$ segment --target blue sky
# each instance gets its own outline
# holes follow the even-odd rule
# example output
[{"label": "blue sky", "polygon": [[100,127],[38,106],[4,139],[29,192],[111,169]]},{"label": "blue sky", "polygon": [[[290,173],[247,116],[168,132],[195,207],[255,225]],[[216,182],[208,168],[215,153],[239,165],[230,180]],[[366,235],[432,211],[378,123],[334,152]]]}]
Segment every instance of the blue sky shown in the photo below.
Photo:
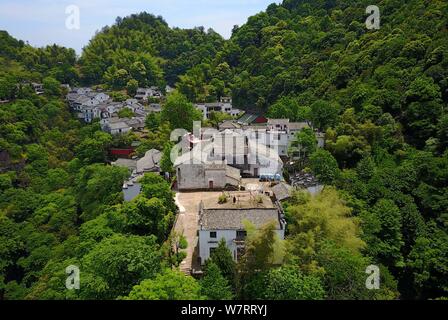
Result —
[{"label": "blue sky", "polygon": [[[0,30],[5,30],[15,37],[28,42],[34,46],[43,46],[54,43],[75,49],[79,53],[95,33],[104,26],[113,24],[117,16],[123,16],[144,11],[163,16],[169,25],[184,28],[189,28],[197,26],[211,27],[226,38],[230,36],[232,28],[235,24],[240,25],[244,24],[248,17],[266,9],[269,4],[280,1],[272,0],[123,0],[0,0]],[[68,30],[65,26],[65,22],[68,16],[65,12],[66,7],[70,5],[77,5],[80,10],[80,30]]]}]

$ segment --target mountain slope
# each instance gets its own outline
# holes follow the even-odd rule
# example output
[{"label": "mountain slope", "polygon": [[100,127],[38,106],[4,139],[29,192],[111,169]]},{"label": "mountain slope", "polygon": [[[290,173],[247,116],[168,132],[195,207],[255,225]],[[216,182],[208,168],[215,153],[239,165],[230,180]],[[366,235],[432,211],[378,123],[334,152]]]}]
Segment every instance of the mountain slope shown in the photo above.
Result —
[{"label": "mountain slope", "polygon": [[162,18],[144,12],[123,18],[118,18],[113,26],[103,28],[90,42],[84,49],[80,62],[82,74],[82,78],[86,83],[95,84],[103,82],[120,87],[132,78],[138,81],[140,85],[161,85],[166,82],[172,85],[177,81],[178,77],[194,66],[204,61],[210,60],[222,46],[224,42],[221,36],[212,30],[205,31],[201,28],[187,30],[176,28],[171,29]]}]

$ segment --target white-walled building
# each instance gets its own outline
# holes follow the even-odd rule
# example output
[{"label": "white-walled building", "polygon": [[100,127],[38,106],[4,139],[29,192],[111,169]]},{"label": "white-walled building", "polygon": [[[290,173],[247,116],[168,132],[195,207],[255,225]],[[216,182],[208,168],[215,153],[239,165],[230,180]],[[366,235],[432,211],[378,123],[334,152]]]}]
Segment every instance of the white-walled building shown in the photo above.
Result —
[{"label": "white-walled building", "polygon": [[199,103],[195,104],[196,108],[202,112],[203,114],[203,119],[205,120],[209,119],[212,112],[219,112],[226,113],[232,116],[236,116],[240,114],[242,111],[238,109],[234,109],[232,103],[232,99],[229,97],[222,97],[219,102],[209,103]]},{"label": "white-walled building", "polygon": [[240,185],[241,179],[240,170],[227,165],[226,161],[210,161],[207,152],[205,152],[198,146],[191,151],[183,154],[176,159],[174,165],[178,190],[222,190],[230,188],[235,189]]},{"label": "white-walled building", "polygon": [[[289,119],[268,119],[267,124],[249,125],[242,125],[234,121],[225,121],[218,127],[222,131],[230,130],[241,134],[250,138],[251,141],[254,141],[276,151],[280,157],[288,157],[291,144],[296,138],[297,133],[306,128],[311,128],[308,122],[290,122]],[[318,141],[318,147],[323,148],[324,146],[324,134],[316,131],[316,137]]]},{"label": "white-walled building", "polygon": [[208,189],[223,189],[226,185],[237,188],[240,175],[253,177],[268,176],[281,176],[283,169],[283,163],[278,154],[275,150],[268,148],[264,145],[236,132],[229,131],[217,132],[217,131],[210,136],[206,132],[202,140],[195,139],[190,135],[186,135],[182,141],[184,145],[183,151],[190,150],[182,154],[174,161],[174,165],[177,175],[178,189],[183,190]]},{"label": "white-walled building", "polygon": [[218,203],[218,199],[208,198],[203,200],[200,205],[199,212],[199,223],[198,227],[199,239],[198,243],[200,263],[203,265],[207,259],[209,259],[212,253],[218,246],[219,243],[223,238],[235,261],[237,262],[244,253],[246,234],[244,222],[247,221],[253,224],[256,228],[260,228],[269,223],[275,223],[278,239],[284,239],[286,223],[283,216],[281,209],[274,204],[268,196],[254,192],[232,192],[227,194],[227,203]]},{"label": "white-walled building", "polygon": [[[87,123],[91,123],[95,119],[100,119],[102,130],[114,134],[121,134],[126,133],[132,130],[143,130],[146,117],[151,111],[144,106],[136,99],[129,99],[123,102],[113,102],[108,94],[101,92],[96,92],[89,88],[75,88],[67,94],[67,100],[72,110],[77,113],[78,117]],[[121,119],[118,118],[118,113],[125,108],[131,110],[135,115],[130,119],[125,118]]]},{"label": "white-walled building", "polygon": [[159,88],[153,86],[149,88],[138,88],[136,93],[135,98],[136,99],[140,102],[146,102],[150,99],[148,98],[160,98],[163,96]]},{"label": "white-walled building", "polygon": [[126,122],[122,121],[118,121],[118,122],[109,123],[106,127],[106,130],[104,130],[112,135],[114,135],[125,134],[131,131],[132,129]]}]

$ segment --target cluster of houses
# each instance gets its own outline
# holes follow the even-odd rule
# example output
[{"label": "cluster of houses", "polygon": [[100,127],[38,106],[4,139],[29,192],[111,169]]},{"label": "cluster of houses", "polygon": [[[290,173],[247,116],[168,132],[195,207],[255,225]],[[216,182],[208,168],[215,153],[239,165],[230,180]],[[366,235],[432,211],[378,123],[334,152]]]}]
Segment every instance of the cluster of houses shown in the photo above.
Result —
[{"label": "cluster of houses", "polygon": [[[260,227],[269,222],[274,223],[280,240],[284,238],[286,224],[281,203],[290,197],[292,189],[298,187],[319,190],[319,185],[312,175],[294,176],[294,185],[292,186],[283,181],[283,164],[290,159],[289,149],[298,132],[312,126],[307,122],[291,122],[287,119],[268,119],[260,115],[245,114],[238,119],[223,122],[216,128],[200,128],[181,137],[178,146],[179,153],[173,164],[176,177],[175,187],[180,191],[187,192],[221,191],[226,200],[204,197],[198,206],[198,263],[203,265],[217,247],[220,240],[224,239],[235,260],[239,259],[243,253],[246,234],[243,221],[248,220],[256,227]],[[150,111],[141,103],[158,96],[156,89],[138,90],[136,98],[120,103],[111,102],[109,97],[103,93],[81,88],[72,90],[67,97],[73,110],[78,112],[81,118],[88,122],[95,118],[99,118],[103,129],[113,134],[120,134],[144,128],[144,117],[150,112],[160,112],[160,108]],[[149,150],[143,158],[119,159],[112,164],[128,168],[131,176],[123,185],[124,199],[130,201],[137,197],[141,191],[139,180],[147,172],[161,172],[160,165],[162,154],[159,150]],[[233,108],[231,99],[223,98],[218,103],[196,104],[196,108],[202,111],[205,119],[209,118],[212,112],[224,112],[235,117],[242,112]],[[119,119],[116,115],[121,108],[130,108],[137,117],[129,119]],[[324,134],[315,132],[319,147],[324,147]],[[246,182],[251,179],[266,187],[248,187]]]},{"label": "cluster of houses", "polygon": [[[159,103],[153,103],[146,107],[143,103],[148,101],[148,97],[162,97],[160,92],[157,88],[139,89],[137,92],[136,98],[127,100],[123,102],[114,102],[109,95],[101,91],[96,91],[90,88],[74,88],[69,91],[66,98],[73,112],[77,113],[79,119],[87,123],[91,123],[95,119],[100,119],[101,129],[114,135],[119,134],[124,134],[134,130],[138,131],[143,129],[146,117],[151,112],[161,112],[161,107]],[[119,112],[125,108],[129,109],[134,115],[130,118],[119,118]]]},{"label": "cluster of houses", "polygon": [[[269,222],[274,222],[279,239],[284,239],[286,223],[281,203],[289,198],[293,189],[297,187],[306,189],[313,193],[318,191],[322,188],[311,174],[300,174],[294,177],[296,183],[292,186],[283,181],[283,164],[290,159],[289,148],[297,133],[306,128],[312,128],[308,122],[291,122],[287,119],[267,119],[261,116],[246,114],[238,120],[225,121],[216,129],[203,128],[194,134],[186,134],[181,141],[182,154],[174,161],[177,189],[181,191],[222,191],[228,200],[223,202],[207,197],[201,200],[198,210],[199,219],[198,226],[198,265],[203,265],[217,247],[220,240],[224,239],[235,260],[239,259],[244,252],[244,247],[246,234],[243,221],[247,220],[258,228]],[[318,147],[324,147],[324,134],[315,131]],[[249,188],[245,181],[259,181]]]},{"label": "cluster of houses", "polygon": [[183,153],[174,161],[174,169],[176,170],[177,182],[177,188],[182,191],[191,190],[217,190],[229,188],[234,189],[238,189],[242,177],[281,176],[283,169],[283,162],[276,151],[259,142],[242,132],[227,130],[217,132],[217,131],[206,129],[202,131],[200,138],[195,138],[194,135],[189,134],[184,137],[182,141],[183,147]]},{"label": "cluster of houses", "polygon": [[[299,131],[309,127],[309,123],[292,123],[285,119],[267,119],[266,123],[256,124],[243,124],[237,121],[227,121],[221,124],[218,129],[204,128],[199,128],[199,132],[189,133],[180,138],[177,158],[172,160],[176,176],[176,188],[180,191],[195,191],[240,190],[242,178],[256,178],[262,181],[282,181],[284,162],[289,160],[288,153],[289,147]],[[144,127],[144,122],[140,122],[136,119],[130,119],[124,126],[122,119],[109,119],[103,126],[111,133],[124,133],[133,129],[138,130]],[[322,133],[316,132],[318,146],[323,147],[324,141]],[[125,194],[130,190],[124,188]]]},{"label": "cluster of houses", "polygon": [[[230,130],[237,132],[243,132],[252,139],[254,139],[270,148],[276,149],[280,157],[285,158],[292,157],[289,153],[289,148],[299,132],[306,128],[311,128],[310,123],[308,122],[292,122],[288,119],[267,119],[263,117],[247,114],[237,120],[233,120],[225,121],[219,125],[219,131]],[[315,132],[319,147],[324,147],[324,134],[320,132]]]},{"label": "cluster of houses", "polygon": [[[174,162],[177,179],[177,189],[182,190],[212,190],[228,188],[238,188],[239,184],[238,173],[243,177],[251,177],[272,180],[281,180],[284,161],[289,160],[289,147],[296,137],[297,132],[310,127],[308,123],[290,123],[288,119],[267,119],[266,123],[256,124],[243,124],[236,121],[226,121],[219,126],[219,130],[204,128],[198,134],[186,134],[182,140],[182,153]],[[322,133],[316,132],[318,147],[324,147],[324,137]]]}]

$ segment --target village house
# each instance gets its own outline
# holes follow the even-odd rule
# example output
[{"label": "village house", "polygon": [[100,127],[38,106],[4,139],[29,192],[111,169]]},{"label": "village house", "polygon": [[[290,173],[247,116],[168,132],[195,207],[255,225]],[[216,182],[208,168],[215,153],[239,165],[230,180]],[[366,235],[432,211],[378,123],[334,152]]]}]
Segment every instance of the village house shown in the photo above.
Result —
[{"label": "village house", "polygon": [[140,159],[137,160],[137,166],[136,173],[140,175],[145,173],[152,172],[160,172],[160,163],[162,156],[162,152],[159,152],[161,151],[155,149],[151,149],[145,153],[145,156]]},{"label": "village house", "polygon": [[119,159],[115,162],[112,163],[112,165],[117,166],[128,168],[131,174],[131,176],[123,185],[124,200],[128,202],[133,200],[140,194],[141,190],[141,186],[138,181],[143,177],[145,173],[156,172],[160,172],[160,162],[162,157],[162,153],[158,150],[152,149],[145,153],[145,156],[139,159]]},{"label": "village house", "polygon": [[136,99],[140,102],[149,102],[147,101],[151,98],[160,98],[163,96],[161,92],[157,87],[153,86],[149,88],[138,88],[136,93],[135,98]]},{"label": "village house", "polygon": [[200,264],[204,265],[218,245],[223,238],[227,247],[230,251],[235,261],[239,261],[244,253],[246,236],[245,225],[246,221],[252,224],[258,229],[269,223],[274,223],[279,239],[284,239],[286,223],[281,208],[273,203],[269,197],[261,193],[244,191],[246,192],[236,192],[224,193],[226,200],[224,203],[217,198],[204,198],[200,204],[199,211],[198,233],[199,237],[198,243]]},{"label": "village house", "polygon": [[144,111],[145,109],[145,107],[136,99],[128,99],[122,104],[121,108],[127,108],[131,110],[131,111],[135,113],[140,111]]},{"label": "village house", "polygon": [[39,83],[31,83],[31,85],[33,89],[35,92],[35,94],[40,95],[44,94],[44,91],[43,84]]},{"label": "village house", "polygon": [[125,134],[131,131],[133,129],[124,121],[117,121],[119,122],[115,122],[109,123],[106,125],[106,127],[105,131],[113,135]]},{"label": "village house", "polygon": [[144,130],[145,126],[145,117],[134,117],[130,119],[126,119],[125,122],[127,124],[130,126],[132,131],[140,132],[140,131]]},{"label": "village house", "polygon": [[226,120],[219,124],[218,123],[218,127],[219,131],[223,131],[228,129],[229,130],[238,130],[242,128],[242,127],[240,124],[233,120]]},{"label": "village house", "polygon": [[150,113],[160,113],[162,111],[162,107],[161,104],[153,103],[151,103],[147,109],[149,112]]},{"label": "village house", "polygon": [[284,182],[280,182],[272,187],[271,189],[276,200],[277,201],[281,201],[288,200],[291,196],[291,194],[294,189],[292,186]]},{"label": "village house", "polygon": [[238,109],[234,109],[232,105],[232,99],[228,97],[222,97],[219,102],[209,103],[198,103],[195,105],[197,109],[201,111],[203,114],[203,119],[205,120],[209,119],[212,112],[220,112],[228,114],[232,116],[238,116],[242,111]]},{"label": "village house", "polygon": [[125,134],[131,131],[138,131],[136,132],[142,131],[145,127],[145,117],[122,118],[116,117],[110,118],[104,118],[100,120],[100,125],[102,130],[113,135]]},{"label": "village house", "polygon": [[216,163],[213,163],[207,160],[207,154],[205,153],[195,156],[196,150],[184,154],[176,159],[174,166],[177,178],[177,187],[179,191],[196,190],[212,190],[237,189],[241,182],[240,172],[238,169],[228,166],[225,161],[220,161]]},{"label": "village house", "polygon": [[110,96],[102,92],[96,92],[89,88],[73,88],[67,95],[67,100],[71,109],[78,113],[78,118],[83,119],[86,123],[90,123],[96,118],[107,117],[110,113],[107,109],[107,103],[111,101]]},{"label": "village house", "polygon": [[266,146],[260,143],[254,139],[238,132],[226,130],[216,135],[212,138],[212,142],[209,147],[211,149],[210,156],[211,160],[225,159],[229,165],[233,166],[241,170],[242,176],[258,177],[264,175],[273,175],[282,174],[283,167],[283,163],[277,151]]}]

